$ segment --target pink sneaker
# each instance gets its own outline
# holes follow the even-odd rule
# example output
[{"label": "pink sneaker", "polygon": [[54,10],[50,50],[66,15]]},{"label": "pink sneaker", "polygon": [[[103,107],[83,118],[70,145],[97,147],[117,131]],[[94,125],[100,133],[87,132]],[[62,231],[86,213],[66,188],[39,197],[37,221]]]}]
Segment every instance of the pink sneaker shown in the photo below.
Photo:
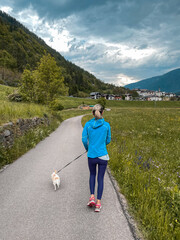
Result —
[{"label": "pink sneaker", "polygon": [[95,212],[100,212],[101,208],[102,208],[101,204],[96,204],[95,207]]},{"label": "pink sneaker", "polygon": [[87,206],[92,207],[96,205],[95,202],[95,198],[94,197],[90,197],[89,200],[88,204],[87,205]]}]

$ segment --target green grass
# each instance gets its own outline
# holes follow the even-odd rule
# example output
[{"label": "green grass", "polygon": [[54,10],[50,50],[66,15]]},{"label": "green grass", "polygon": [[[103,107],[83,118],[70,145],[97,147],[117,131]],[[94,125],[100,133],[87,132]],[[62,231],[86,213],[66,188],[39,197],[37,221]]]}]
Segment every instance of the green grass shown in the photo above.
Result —
[{"label": "green grass", "polygon": [[62,120],[64,120],[75,116],[82,115],[91,114],[92,111],[90,110],[84,110],[76,109],[72,109],[70,110],[64,110],[60,112],[59,113],[60,117],[61,115]]},{"label": "green grass", "polygon": [[[16,90],[16,88],[0,85],[0,124],[10,121],[14,121],[19,118],[30,118],[36,116],[42,117],[45,112],[48,116],[49,109],[48,111],[48,107],[43,105],[31,103],[17,103],[8,101],[7,96],[12,93]],[[122,108],[176,108],[180,107],[180,101],[178,102],[146,102],[140,101],[142,102],[134,101],[114,101],[116,100],[110,101],[110,99],[107,103],[106,107],[111,108],[115,107]],[[80,98],[66,97],[61,96],[59,99],[64,107],[64,109],[69,109],[76,108],[80,105],[82,104],[93,105],[97,103],[97,100],[95,100],[84,98]]]},{"label": "green grass", "polygon": [[[167,101],[169,102],[161,101],[157,102],[151,101],[123,101],[111,100],[107,100],[106,103],[106,107],[109,108],[113,107],[124,108],[180,108],[180,101]],[[65,109],[71,108],[75,108],[82,104],[93,105],[97,103],[98,101],[99,100],[95,100],[86,98],[82,98],[64,97],[59,97],[60,100]]]},{"label": "green grass", "polygon": [[[108,147],[108,151],[110,155],[109,165],[113,174],[118,182],[122,193],[126,196],[131,210],[140,226],[145,237],[150,240],[173,240],[180,239],[180,150],[180,109],[158,108],[114,108],[109,112],[105,112],[104,117],[111,125],[112,133],[112,142]],[[83,117],[83,123],[88,120],[90,116]]]},{"label": "green grass", "polygon": [[16,90],[16,88],[3,85],[0,84],[0,100],[7,100],[7,95],[11,94],[12,93]]},{"label": "green grass", "polygon": [[[20,103],[14,102],[10,102],[7,97],[9,94],[13,93],[16,89],[16,88],[0,85],[0,125],[7,122],[16,120],[19,118],[31,118],[37,116],[42,118],[44,114],[51,115],[51,112],[47,106],[33,103],[29,103],[19,102]],[[65,110],[68,109],[72,109],[72,108],[77,109],[78,106],[82,104],[88,104],[88,105],[97,103],[95,102],[97,101],[90,99],[72,98],[70,97],[59,97],[59,98],[63,105]],[[73,111],[71,115],[71,112],[64,112],[62,111],[61,115],[64,116],[67,114],[69,117],[74,116],[76,116],[73,114],[77,114],[79,115],[84,113],[83,111],[77,110],[77,112]]]},{"label": "green grass", "polygon": [[45,112],[48,116],[49,115],[47,107],[39,104],[29,103],[24,103],[10,102],[7,97],[9,94],[13,93],[16,89],[16,88],[0,85],[0,125],[7,122],[16,120],[19,118],[31,118],[37,116],[42,118]]},{"label": "green grass", "polygon": [[49,111],[47,107],[42,105],[31,103],[20,103],[10,102],[2,100],[0,100],[0,124],[5,123],[10,121],[14,121],[18,119],[19,118],[31,118],[35,116],[42,117],[45,113],[48,115],[49,115],[48,113]]},{"label": "green grass", "polygon": [[76,108],[80,105],[82,104],[93,105],[97,103],[97,100],[90,99],[86,98],[82,98],[68,97],[62,96],[58,98],[62,103],[62,104],[64,107],[64,109]]},{"label": "green grass", "polygon": [[153,101],[122,101],[112,100],[108,100],[106,106],[107,107],[127,108],[180,108],[180,101],[161,101],[157,102]]}]

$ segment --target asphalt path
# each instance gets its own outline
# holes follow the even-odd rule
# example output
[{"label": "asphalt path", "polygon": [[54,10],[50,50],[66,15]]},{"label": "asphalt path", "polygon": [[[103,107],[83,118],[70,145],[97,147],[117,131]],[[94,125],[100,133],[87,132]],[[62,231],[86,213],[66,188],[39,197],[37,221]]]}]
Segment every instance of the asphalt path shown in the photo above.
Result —
[{"label": "asphalt path", "polygon": [[0,240],[57,240],[92,240],[129,240],[134,239],[117,197],[116,193],[107,173],[105,174],[104,191],[102,199],[102,209],[100,213],[96,213],[93,209],[87,207],[87,203],[89,198],[89,173],[86,154],[84,155],[60,172],[61,184],[59,189],[55,192],[50,176],[55,169],[59,169],[85,151],[81,141],[82,128],[81,123],[81,117],[75,117],[65,121],[48,137],[42,141],[34,148],[22,156],[2,172],[0,174]]}]

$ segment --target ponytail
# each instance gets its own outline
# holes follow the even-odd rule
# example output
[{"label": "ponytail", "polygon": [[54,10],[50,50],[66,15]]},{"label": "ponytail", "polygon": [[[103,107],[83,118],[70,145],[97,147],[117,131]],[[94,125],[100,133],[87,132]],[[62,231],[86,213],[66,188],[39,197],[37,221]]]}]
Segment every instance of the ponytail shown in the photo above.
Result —
[{"label": "ponytail", "polygon": [[101,119],[102,118],[103,108],[100,104],[96,104],[93,108],[93,114],[96,119]]},{"label": "ponytail", "polygon": [[96,110],[94,114],[95,118],[97,119],[101,119],[102,117],[101,112],[97,110]]}]

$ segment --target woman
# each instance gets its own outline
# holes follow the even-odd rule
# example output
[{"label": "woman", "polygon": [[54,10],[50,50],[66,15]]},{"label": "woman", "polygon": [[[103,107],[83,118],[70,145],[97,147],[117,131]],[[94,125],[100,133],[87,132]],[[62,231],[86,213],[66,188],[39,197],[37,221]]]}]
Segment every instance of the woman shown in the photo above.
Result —
[{"label": "woman", "polygon": [[[109,158],[108,153],[106,147],[106,145],[110,143],[111,139],[111,131],[109,123],[104,120],[102,116],[103,114],[103,108],[100,104],[96,104],[93,108],[93,112],[94,118],[87,122],[84,127],[82,135],[82,141],[86,150],[88,151],[88,163],[90,174],[89,184],[91,196],[90,195],[89,201],[87,205],[90,207],[95,206],[95,212],[99,212],[101,208],[101,200],[103,191],[103,187],[104,177],[105,172]],[[95,204],[95,196],[94,196],[96,177],[96,167],[98,164],[98,180],[97,197],[97,201]]]}]

